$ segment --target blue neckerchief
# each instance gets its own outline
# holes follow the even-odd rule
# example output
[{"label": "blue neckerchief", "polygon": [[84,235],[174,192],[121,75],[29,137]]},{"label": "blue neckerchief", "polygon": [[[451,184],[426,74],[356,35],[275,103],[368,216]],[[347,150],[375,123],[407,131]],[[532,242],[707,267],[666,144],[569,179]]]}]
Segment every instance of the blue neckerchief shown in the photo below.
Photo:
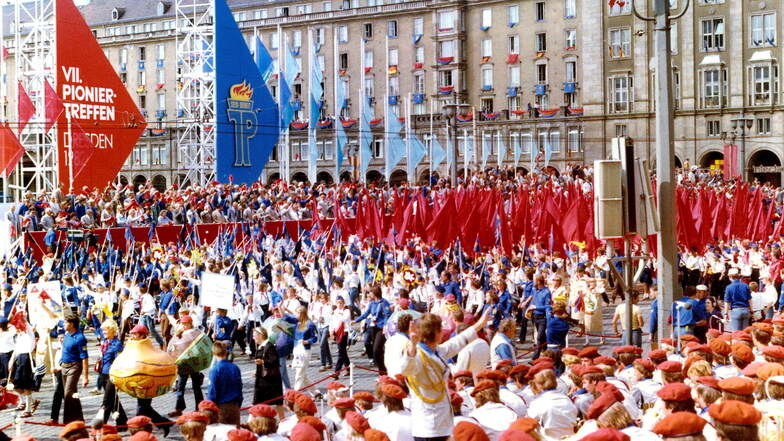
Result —
[{"label": "blue neckerchief", "polygon": [[419,347],[429,355],[437,357],[444,365],[444,366],[448,366],[448,365],[438,353],[434,351],[428,346],[422,342],[420,341],[418,344]]}]

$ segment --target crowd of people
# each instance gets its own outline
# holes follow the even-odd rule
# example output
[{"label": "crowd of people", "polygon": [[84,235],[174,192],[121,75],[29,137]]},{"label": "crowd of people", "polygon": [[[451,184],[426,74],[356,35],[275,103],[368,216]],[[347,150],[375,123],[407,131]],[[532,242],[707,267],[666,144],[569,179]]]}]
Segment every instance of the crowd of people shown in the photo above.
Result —
[{"label": "crowd of people", "polygon": [[[625,440],[731,441],[784,440],[784,297],[779,297],[784,266],[778,239],[762,243],[739,239],[696,250],[682,248],[679,276],[684,295],[668,306],[668,338],[658,341],[658,300],[654,254],[640,261],[631,293],[624,293],[615,272],[614,250],[571,248],[559,255],[540,243],[516,248],[508,255],[496,248],[470,254],[433,247],[417,236],[401,247],[349,235],[329,251],[316,240],[260,233],[253,248],[239,249],[212,242],[182,248],[179,244],[138,244],[125,252],[98,244],[52,244],[41,262],[22,247],[0,261],[4,282],[0,291],[0,381],[3,395],[18,395],[20,418],[29,418],[39,411],[38,391],[48,371],[57,378],[49,424],[65,424],[60,438],[71,441],[92,437],[117,439],[128,428],[131,441],[151,441],[177,424],[187,441],[283,441],[432,441]],[[115,188],[67,196],[61,192],[31,198],[8,215],[21,231],[109,226],[308,218],[314,209],[325,219],[342,209],[349,218],[357,193],[369,194],[388,205],[395,189],[383,187],[289,185],[280,182],[249,187],[221,185],[187,189]],[[136,416],[129,419],[109,372],[129,341],[148,341],[177,358],[204,334],[212,340],[213,365],[203,371],[178,372],[175,409],[164,417],[153,407],[153,398],[137,398]],[[575,167],[572,173],[519,176],[503,171],[474,174],[471,185],[510,188],[524,183],[591,189],[591,168]],[[234,277],[232,308],[209,307],[201,282],[205,272]],[[102,429],[88,432],[79,397],[80,392],[102,395]],[[352,362],[379,373],[374,390],[350,394],[349,367]],[[316,359],[323,373],[334,378],[327,386],[326,407],[319,410],[310,366]],[[731,187],[735,184],[692,170],[682,173],[681,185]],[[252,378],[243,378],[235,357],[251,357],[256,368]],[[56,300],[32,289],[53,280],[61,285]],[[778,188],[756,184],[772,202],[783,194]],[[87,348],[95,340],[101,345],[98,360],[90,359]],[[253,384],[252,403],[243,401],[243,386]],[[361,360],[348,356],[352,343],[362,347]],[[630,321],[621,302],[628,294],[633,305]],[[185,393],[190,387],[195,408],[189,411]],[[444,182],[433,182],[434,193],[448,187]],[[634,344],[621,347],[620,337]]]}]

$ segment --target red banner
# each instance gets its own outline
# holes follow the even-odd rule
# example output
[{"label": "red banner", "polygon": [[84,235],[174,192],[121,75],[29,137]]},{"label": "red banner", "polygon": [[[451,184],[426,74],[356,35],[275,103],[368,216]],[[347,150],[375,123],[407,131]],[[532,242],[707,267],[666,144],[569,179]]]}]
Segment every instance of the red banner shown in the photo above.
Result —
[{"label": "red banner", "polygon": [[[72,0],[56,0],[57,92],[63,103],[64,109],[57,121],[59,179],[68,189],[72,171],[73,177],[73,188],[90,187],[102,187],[114,179],[146,127],[146,123],[133,99],[129,94]],[[81,127],[89,139],[93,152],[87,155],[80,151],[80,157],[87,157],[87,163],[78,170],[70,170],[68,159],[73,127]]]}]

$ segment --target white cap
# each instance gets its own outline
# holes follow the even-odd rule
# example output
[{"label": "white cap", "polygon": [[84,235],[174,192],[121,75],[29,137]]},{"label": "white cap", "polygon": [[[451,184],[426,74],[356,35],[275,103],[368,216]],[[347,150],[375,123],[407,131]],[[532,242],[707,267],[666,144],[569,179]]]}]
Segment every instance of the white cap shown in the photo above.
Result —
[{"label": "white cap", "polygon": [[736,276],[740,273],[739,272],[737,268],[732,268],[728,271],[728,275],[731,276]]},{"label": "white cap", "polygon": [[707,291],[708,289],[709,288],[705,285],[701,284],[696,286],[696,290],[701,291]]}]

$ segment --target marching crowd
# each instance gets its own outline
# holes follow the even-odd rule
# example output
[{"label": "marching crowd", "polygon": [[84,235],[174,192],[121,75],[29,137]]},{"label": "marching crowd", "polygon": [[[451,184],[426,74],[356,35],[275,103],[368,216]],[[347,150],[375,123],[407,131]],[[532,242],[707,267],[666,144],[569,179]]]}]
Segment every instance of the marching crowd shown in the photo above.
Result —
[{"label": "marching crowd", "polygon": [[[446,441],[641,440],[715,441],[784,440],[784,298],[780,298],[784,262],[778,242],[727,241],[699,250],[681,249],[679,274],[684,296],[667,306],[670,339],[657,340],[658,306],[654,255],[636,267],[630,330],[611,250],[591,254],[577,246],[559,255],[538,244],[517,248],[508,256],[495,249],[471,255],[429,247],[416,238],[400,248],[351,236],[330,251],[319,241],[261,234],[249,250],[201,243],[186,250],[175,244],[135,247],[124,253],[98,245],[52,246],[42,263],[22,249],[0,262],[4,281],[0,295],[0,383],[4,383],[0,405],[16,405],[22,419],[38,412],[36,396],[47,373],[55,374],[56,384],[49,424],[65,423],[60,438],[69,441],[86,438],[119,440],[127,428],[131,441],[153,441],[176,423],[187,441],[364,441]],[[150,188],[112,188],[69,197],[60,192],[26,201],[8,216],[22,230],[105,226],[211,222],[308,218],[313,208],[329,218],[336,208],[350,212],[358,188],[289,186],[282,182],[267,186],[212,186],[159,193]],[[128,342],[148,340],[177,358],[205,333],[212,340],[213,363],[206,371],[178,372],[175,409],[165,417],[156,411],[151,397],[137,399],[136,417],[128,418],[109,373]],[[529,179],[560,185],[570,181],[590,191],[590,168],[577,168],[563,177],[541,174],[526,178],[505,173],[478,173],[471,178],[476,185],[510,187]],[[206,307],[201,282],[204,272],[234,276],[234,305],[228,309]],[[379,371],[374,390],[349,393],[348,367],[351,362]],[[78,393],[102,395],[102,429],[88,430]],[[317,357],[322,371],[335,377],[327,386],[326,407],[319,410],[307,368]],[[692,170],[682,173],[682,185],[731,186],[729,182]],[[29,292],[34,283],[60,281],[60,293],[54,299]],[[254,378],[243,378],[233,359],[248,356],[255,362]],[[635,343],[603,352],[597,347],[623,335]],[[348,346],[359,343],[367,360],[350,360]],[[93,335],[101,347],[99,360],[91,360],[87,350]],[[387,203],[391,189],[369,186],[366,190]],[[253,384],[253,403],[243,402],[243,385]],[[197,408],[188,410],[185,397],[190,386]],[[604,308],[613,308],[610,331],[603,320]],[[766,194],[777,201],[782,191],[765,185]],[[341,208],[326,192],[342,191]],[[642,350],[643,334],[650,334],[651,349]],[[650,314],[643,314],[642,301],[651,301]]]}]

